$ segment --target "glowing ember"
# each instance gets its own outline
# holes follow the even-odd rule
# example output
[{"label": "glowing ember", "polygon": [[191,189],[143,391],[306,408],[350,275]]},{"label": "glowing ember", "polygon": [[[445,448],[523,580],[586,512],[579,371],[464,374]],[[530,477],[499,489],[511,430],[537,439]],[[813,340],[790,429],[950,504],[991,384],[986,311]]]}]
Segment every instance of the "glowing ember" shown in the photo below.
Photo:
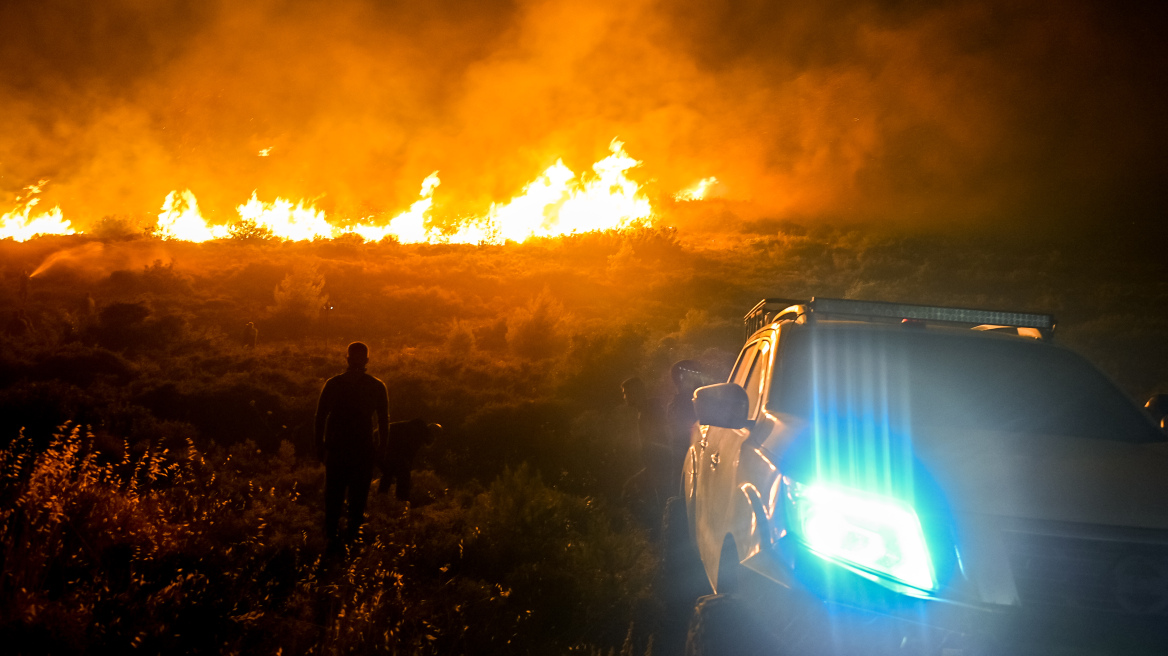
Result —
[{"label": "glowing ember", "polygon": [[305,208],[303,199],[294,207],[291,201],[278,197],[273,203],[265,203],[258,200],[255,191],[250,200],[236,208],[245,224],[250,223],[263,230],[270,231],[274,236],[287,240],[300,241],[334,237],[344,232],[327,222],[324,212],[310,206]]},{"label": "glowing ember", "polygon": [[64,219],[59,206],[33,217],[32,210],[41,201],[37,196],[48,180],[42,180],[36,184],[27,187],[25,196],[16,196],[17,201],[24,199],[16,208],[0,217],[0,239],[9,238],[22,242],[40,235],[64,235],[76,234],[69,221]]},{"label": "glowing ember", "polygon": [[212,239],[224,238],[228,236],[228,227],[223,225],[209,226],[200,214],[196,198],[190,190],[185,190],[180,193],[174,190],[168,194],[158,216],[157,233],[163,240],[181,240],[195,242],[202,242]]},{"label": "glowing ember", "polygon": [[701,180],[692,187],[684,190],[674,195],[674,200],[681,201],[690,201],[703,200],[711,187],[719,183],[715,177],[709,177]]}]

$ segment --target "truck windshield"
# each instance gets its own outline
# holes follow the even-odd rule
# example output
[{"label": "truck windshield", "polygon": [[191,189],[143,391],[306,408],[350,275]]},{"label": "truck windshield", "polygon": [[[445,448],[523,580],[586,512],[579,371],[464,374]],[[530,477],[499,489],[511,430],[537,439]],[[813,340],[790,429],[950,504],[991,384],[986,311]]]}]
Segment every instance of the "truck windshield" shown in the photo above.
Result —
[{"label": "truck windshield", "polygon": [[831,414],[887,419],[891,424],[916,429],[929,426],[1024,433],[1036,433],[1130,442],[1163,441],[1164,437],[1116,386],[1077,354],[1039,342],[986,338],[913,330],[862,330],[825,326],[788,333],[780,344],[779,364],[768,405],[771,410],[809,418]]}]

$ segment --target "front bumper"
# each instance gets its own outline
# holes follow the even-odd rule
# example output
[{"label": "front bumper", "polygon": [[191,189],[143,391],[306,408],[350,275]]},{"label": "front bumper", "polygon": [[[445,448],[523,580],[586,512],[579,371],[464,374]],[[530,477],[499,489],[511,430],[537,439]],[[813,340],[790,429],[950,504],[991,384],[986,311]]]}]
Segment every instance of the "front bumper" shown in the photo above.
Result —
[{"label": "front bumper", "polygon": [[760,625],[774,628],[780,643],[793,631],[818,634],[814,642],[839,654],[864,653],[935,654],[945,656],[1039,655],[1046,656],[1168,654],[1168,616],[1156,613],[1138,613],[1017,600],[1009,604],[991,604],[977,601],[976,585],[960,577],[940,589],[935,597],[919,598],[899,594],[856,573],[826,561],[802,549],[796,542],[783,540],[774,550],[761,552],[743,564],[765,576],[756,578],[763,584],[750,595],[756,599],[751,605]]}]

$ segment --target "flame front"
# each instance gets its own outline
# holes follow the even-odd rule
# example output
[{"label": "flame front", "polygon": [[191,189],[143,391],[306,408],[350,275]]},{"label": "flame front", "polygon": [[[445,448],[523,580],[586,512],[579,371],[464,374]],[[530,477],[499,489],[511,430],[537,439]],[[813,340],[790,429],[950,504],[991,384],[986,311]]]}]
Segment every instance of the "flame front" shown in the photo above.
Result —
[{"label": "flame front", "polygon": [[436,170],[422,182],[421,199],[413,203],[409,210],[395,217],[386,226],[372,226],[358,225],[350,229],[367,241],[379,241],[388,236],[393,236],[403,243],[424,242],[429,241],[428,235],[429,231],[424,225],[433,203],[432,197],[434,190],[440,183]]},{"label": "flame front", "polygon": [[[402,243],[500,243],[610,229],[622,229],[649,224],[654,211],[637,182],[628,178],[626,173],[642,163],[625,153],[622,142],[614,138],[609,145],[610,155],[592,165],[592,172],[579,177],[559,159],[523,188],[522,193],[505,203],[494,203],[484,214],[463,218],[445,226],[433,216],[434,195],[440,183],[437,170],[423,179],[419,198],[408,209],[380,225],[363,220],[343,229],[329,222],[324,211],[303,200],[296,202],[280,197],[269,203],[260,200],[255,191],[248,201],[236,207],[240,220],[233,226],[208,224],[201,214],[196,197],[189,189],[169,192],[158,215],[155,234],[165,240],[199,242],[236,236],[254,235],[296,241],[334,238],[351,233],[371,242],[391,237]],[[29,218],[43,182],[28,189],[27,200],[0,221],[0,238],[12,236],[21,242],[39,234],[74,234],[70,224],[62,218],[59,207],[34,218]],[[699,198],[716,179],[709,178],[699,183],[700,193],[681,192]]]},{"label": "flame front", "polygon": [[212,239],[224,238],[228,236],[228,227],[223,225],[209,226],[200,214],[196,198],[190,190],[185,190],[180,193],[174,190],[167,195],[158,218],[156,234],[165,240],[181,240],[195,242],[203,242]]},{"label": "flame front", "polygon": [[26,188],[27,193],[23,196],[17,196],[16,201],[25,200],[15,208],[0,217],[0,239],[12,238],[20,243],[39,235],[63,235],[76,234],[70,222],[64,219],[59,206],[32,217],[33,208],[41,201],[37,195],[48,181],[42,180],[36,184]]},{"label": "flame front", "polygon": [[593,165],[595,176],[591,180],[576,182],[576,175],[559,160],[538,179],[527,186],[522,195],[501,206],[492,206],[485,222],[500,240],[522,241],[532,237],[545,237],[608,229],[623,229],[646,223],[653,212],[649,200],[640,195],[639,186],[624,174],[641,163],[624,153],[622,143],[615,139],[610,144],[611,155]]},{"label": "flame front", "polygon": [[237,211],[245,224],[250,223],[282,239],[296,241],[312,240],[337,236],[341,231],[327,222],[324,212],[311,206],[305,208],[303,199],[294,207],[290,201],[279,197],[272,203],[266,203],[259,201],[254,191],[251,199],[246,203],[238,206]]}]

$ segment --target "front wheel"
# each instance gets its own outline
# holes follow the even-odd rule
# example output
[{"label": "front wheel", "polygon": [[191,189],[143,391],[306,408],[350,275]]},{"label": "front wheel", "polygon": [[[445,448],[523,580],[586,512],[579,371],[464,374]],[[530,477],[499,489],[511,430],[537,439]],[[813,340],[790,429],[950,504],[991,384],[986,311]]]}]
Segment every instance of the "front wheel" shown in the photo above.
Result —
[{"label": "front wheel", "polygon": [[760,656],[781,653],[768,634],[757,627],[744,602],[735,594],[713,594],[698,598],[691,617],[686,638],[684,656]]}]

